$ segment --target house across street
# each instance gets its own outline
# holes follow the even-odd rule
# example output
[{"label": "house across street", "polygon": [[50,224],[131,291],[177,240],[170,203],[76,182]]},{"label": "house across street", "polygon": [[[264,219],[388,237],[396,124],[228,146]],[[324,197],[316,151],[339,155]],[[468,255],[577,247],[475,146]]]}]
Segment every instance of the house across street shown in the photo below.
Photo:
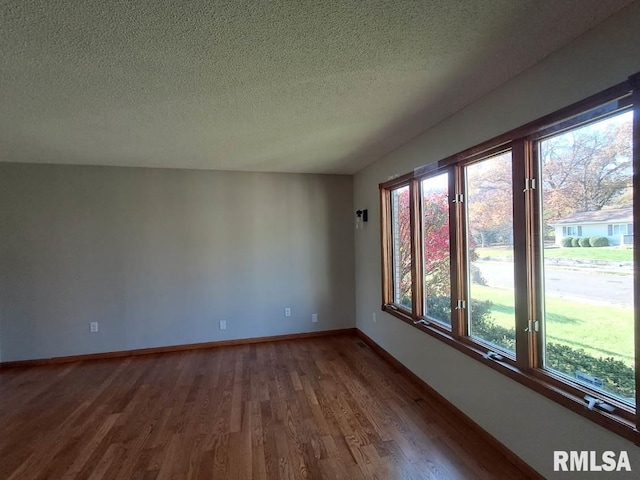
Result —
[{"label": "house across street", "polygon": [[631,206],[626,208],[610,209],[603,209],[595,211],[577,212],[556,222],[551,224],[555,230],[556,245],[561,246],[563,237],[605,237],[609,240],[609,244],[613,246],[622,245],[631,245],[633,242],[633,214]]}]

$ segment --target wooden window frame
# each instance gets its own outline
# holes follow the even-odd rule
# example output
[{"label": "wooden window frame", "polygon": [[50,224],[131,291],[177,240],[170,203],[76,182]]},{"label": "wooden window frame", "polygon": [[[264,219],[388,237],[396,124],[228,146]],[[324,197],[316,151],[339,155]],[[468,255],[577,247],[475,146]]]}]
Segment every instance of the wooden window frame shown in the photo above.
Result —
[{"label": "wooden window frame", "polygon": [[411,279],[412,287],[412,311],[410,312],[405,306],[395,303],[394,293],[393,248],[392,228],[381,228],[382,262],[382,292],[383,310],[397,311],[399,315],[414,317],[415,313],[416,284],[415,265],[415,223],[413,219],[413,212],[415,208],[414,202],[411,198],[413,193],[413,181],[408,175],[404,175],[386,183],[385,188],[381,188],[380,202],[381,221],[385,222],[384,225],[391,225],[392,213],[391,196],[393,191],[408,186],[410,198],[411,239],[412,271]]},{"label": "wooden window frame", "polygon": [[[455,173],[453,167],[444,167],[436,171],[425,173],[419,176],[414,177],[417,207],[415,220],[417,229],[422,233],[423,210],[421,182],[438,175],[448,173],[449,219],[449,251],[451,286],[451,312],[454,312],[454,293],[456,289],[453,282],[457,282],[457,259],[455,255],[457,242],[454,237],[455,229],[454,225],[457,220],[457,216],[452,199],[457,190],[455,183]],[[416,292],[418,296],[416,297],[420,305],[415,317],[418,321],[423,320],[427,322],[434,328],[444,332],[450,332],[456,339],[460,336],[454,327],[454,322],[452,317],[450,327],[445,324],[430,318],[424,312],[425,295],[423,281],[419,281],[419,288]],[[416,262],[416,279],[424,279],[424,256],[422,236],[418,235],[416,239],[416,249],[419,261]]]},{"label": "wooden window frame", "polygon": [[[640,221],[633,222],[634,270],[634,313],[636,392],[636,404],[634,408],[610,396],[543,368],[544,326],[537,332],[528,330],[529,320],[542,320],[542,239],[539,222],[541,207],[540,189],[526,191],[524,181],[528,178],[538,178],[537,143],[545,138],[629,109],[634,111],[633,134],[633,219],[640,218],[640,86],[640,71],[623,82],[576,103],[461,152],[379,185],[381,194],[382,310],[390,314],[598,424],[640,445],[640,323],[640,311],[637,307],[640,295]],[[512,158],[514,253],[514,271],[516,348],[515,356],[504,355],[503,351],[468,336],[467,310],[455,309],[457,299],[468,300],[466,244],[467,237],[464,207],[451,201],[458,193],[465,193],[465,167],[511,149]],[[449,171],[451,291],[451,328],[434,321],[423,322],[423,268],[420,181],[446,171]],[[412,311],[402,310],[393,304],[392,261],[390,254],[390,191],[404,185],[410,185],[412,252]],[[597,409],[588,410],[583,399],[586,394],[603,400],[617,408],[614,414]],[[489,352],[499,353],[503,358],[490,358]]]}]

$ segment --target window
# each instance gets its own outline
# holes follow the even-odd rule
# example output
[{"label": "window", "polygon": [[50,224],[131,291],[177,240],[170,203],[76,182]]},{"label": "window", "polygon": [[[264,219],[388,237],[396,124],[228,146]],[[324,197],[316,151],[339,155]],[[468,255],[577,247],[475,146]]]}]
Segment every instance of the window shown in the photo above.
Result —
[{"label": "window", "polygon": [[[634,211],[633,201],[640,185],[640,176],[632,173],[640,170],[640,159],[633,156],[638,150],[638,125],[640,106],[640,73],[630,80],[544,118],[441,161],[380,185],[381,192],[383,309],[397,317],[554,400],[632,440],[640,442],[637,416],[636,351],[640,352],[640,340],[634,336],[639,324],[634,292],[640,289],[640,280],[634,276],[634,252],[638,241],[626,212]],[[604,224],[609,237],[623,236],[625,248],[605,249]],[[575,248],[559,248],[555,237],[561,232],[564,237],[581,238]],[[607,223],[607,216],[616,215],[618,220]]]},{"label": "window", "polygon": [[608,225],[608,236],[629,235],[633,233],[633,224],[615,224],[613,225]]},{"label": "window", "polygon": [[451,283],[449,205],[449,173],[444,173],[420,181],[421,195],[423,253],[424,301],[424,315],[427,319],[436,321],[451,327]]},{"label": "window", "polygon": [[566,237],[568,236],[575,237],[575,236],[580,237],[582,236],[582,226],[567,226],[563,227],[563,236]]},{"label": "window", "polygon": [[515,319],[513,225],[513,203],[512,160],[510,150],[508,152],[473,163],[465,167],[467,228],[468,289],[467,310],[470,336],[507,352],[515,352]]},{"label": "window", "polygon": [[[607,265],[605,254],[598,256],[596,248],[588,253],[601,261],[597,269],[586,257],[570,268],[558,268],[557,258],[550,257],[551,250],[541,248],[542,305],[544,328],[541,338],[544,350],[543,363],[544,368],[569,380],[614,397],[631,406],[635,405],[633,268],[620,269],[608,274],[602,267],[611,269],[614,263]],[[548,230],[547,224],[559,216],[571,215],[582,211],[605,212],[609,208],[631,207],[632,199],[626,189],[632,182],[632,167],[631,162],[633,114],[630,110],[562,132],[540,140],[538,146],[540,168],[542,231]],[[627,234],[627,224],[610,225],[613,235]]]},{"label": "window", "polygon": [[410,192],[408,185],[400,188],[393,190],[391,197],[392,236],[393,240],[392,244],[393,266],[393,293],[394,303],[409,310],[412,308],[412,267],[410,210],[409,197]]}]

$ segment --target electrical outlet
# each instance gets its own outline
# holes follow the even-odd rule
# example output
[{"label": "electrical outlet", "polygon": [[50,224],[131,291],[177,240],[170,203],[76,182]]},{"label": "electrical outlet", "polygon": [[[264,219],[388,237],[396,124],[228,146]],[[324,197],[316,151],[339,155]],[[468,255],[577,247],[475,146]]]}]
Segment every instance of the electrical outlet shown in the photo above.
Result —
[{"label": "electrical outlet", "polygon": [[374,323],[377,322],[377,317],[376,312],[373,312],[373,314],[372,318]]},{"label": "electrical outlet", "polygon": [[319,314],[316,313],[312,314],[312,321],[313,323],[317,323],[318,321],[318,315]]},{"label": "electrical outlet", "polygon": [[284,316],[287,317],[291,317],[291,308],[288,308],[288,307],[284,309]]},{"label": "electrical outlet", "polygon": [[223,320],[219,321],[219,326],[220,330],[226,330],[227,326],[227,324],[226,320]]},{"label": "electrical outlet", "polygon": [[98,324],[98,322],[90,322],[90,331],[91,333],[95,333],[99,331]]}]

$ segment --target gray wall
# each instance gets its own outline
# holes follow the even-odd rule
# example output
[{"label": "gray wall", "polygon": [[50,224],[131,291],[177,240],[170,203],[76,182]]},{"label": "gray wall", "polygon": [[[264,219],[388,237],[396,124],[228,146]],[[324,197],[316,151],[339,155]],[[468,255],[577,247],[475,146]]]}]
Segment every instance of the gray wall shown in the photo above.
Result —
[{"label": "gray wall", "polygon": [[[187,170],[0,164],[0,341],[2,361],[30,359],[354,327],[353,189],[351,176],[242,173]],[[99,321],[99,333],[89,333],[90,321]],[[285,306],[293,309],[290,319],[283,316]],[[311,313],[319,313],[319,323],[311,323]],[[219,330],[219,320],[227,320],[227,330]]]},{"label": "gray wall", "polygon": [[[380,310],[380,237],[378,184],[395,174],[404,174],[421,165],[436,161],[498,135],[622,81],[640,68],[640,6],[636,3],[519,76],[357,174],[354,183],[355,207],[369,209],[371,220],[365,229],[356,232],[356,310],[358,327],[488,431],[548,478],[583,478],[581,474],[553,474],[553,450],[628,450],[634,471],[627,478],[636,478],[640,469],[640,449],[631,443],[560,406]],[[625,478],[623,474],[613,473],[612,477]],[[602,471],[593,478],[607,477]],[[372,319],[375,311],[377,322]]]}]

